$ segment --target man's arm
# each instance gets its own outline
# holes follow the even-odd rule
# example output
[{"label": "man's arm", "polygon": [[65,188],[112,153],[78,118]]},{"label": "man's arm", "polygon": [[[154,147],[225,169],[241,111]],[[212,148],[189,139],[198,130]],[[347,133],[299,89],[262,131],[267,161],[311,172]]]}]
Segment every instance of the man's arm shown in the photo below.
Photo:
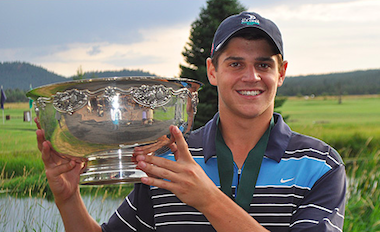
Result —
[{"label": "man's arm", "polygon": [[92,218],[87,211],[80,194],[79,189],[79,176],[82,170],[83,163],[78,159],[70,159],[62,158],[52,147],[50,142],[45,140],[44,132],[41,128],[37,120],[35,120],[39,129],[36,131],[37,137],[38,147],[41,152],[49,185],[55,198],[55,202],[60,212],[66,231],[76,231],[80,232],[89,231],[100,232],[101,230],[100,226]]},{"label": "man's arm", "polygon": [[312,188],[311,190],[305,197],[293,215],[290,227],[290,231],[294,232],[301,231],[320,232],[318,231],[329,232],[341,232],[343,227],[344,219],[346,185],[346,179],[345,168],[343,164],[339,164],[319,179]]},{"label": "man's arm", "polygon": [[[178,128],[171,125],[170,129],[172,136],[175,138],[176,144],[173,143],[170,147],[176,158],[176,162],[154,156],[144,155],[143,149],[139,148],[135,149],[136,160],[140,169],[149,174],[149,177],[145,177],[141,179],[144,184],[151,185],[166,189],[174,193],[180,200],[202,212],[217,231],[268,231],[263,227],[245,211],[222,192],[217,187],[198,164],[193,159],[188,149],[187,144]],[[154,178],[155,175],[160,178]],[[168,181],[162,179],[168,179]]]}]

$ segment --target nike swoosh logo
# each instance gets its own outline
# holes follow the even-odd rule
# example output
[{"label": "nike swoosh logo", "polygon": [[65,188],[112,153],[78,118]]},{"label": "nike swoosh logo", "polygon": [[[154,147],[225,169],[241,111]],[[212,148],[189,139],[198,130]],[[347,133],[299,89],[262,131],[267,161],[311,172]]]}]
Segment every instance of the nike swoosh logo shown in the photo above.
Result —
[{"label": "nike swoosh logo", "polygon": [[294,178],[286,179],[284,181],[283,177],[280,181],[282,183],[286,183],[291,181],[295,179]]}]

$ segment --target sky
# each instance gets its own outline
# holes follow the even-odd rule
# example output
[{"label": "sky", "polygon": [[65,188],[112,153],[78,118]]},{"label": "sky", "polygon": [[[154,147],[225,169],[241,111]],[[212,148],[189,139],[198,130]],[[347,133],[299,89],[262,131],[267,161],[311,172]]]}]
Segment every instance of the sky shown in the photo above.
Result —
[{"label": "sky", "polygon": [[[0,62],[18,61],[31,63],[63,76],[68,77],[75,75],[80,66],[84,72],[130,69],[139,69],[159,76],[178,77],[180,72],[179,65],[186,64],[181,53],[189,39],[191,25],[198,17],[201,9],[206,7],[206,0],[130,0],[126,1],[116,0],[57,0],[53,1],[43,0],[0,0]],[[372,69],[380,69],[380,0],[273,0],[259,1],[251,0],[238,1],[248,9],[274,21],[280,29],[283,37],[285,59],[289,62],[287,75],[292,76]]]}]

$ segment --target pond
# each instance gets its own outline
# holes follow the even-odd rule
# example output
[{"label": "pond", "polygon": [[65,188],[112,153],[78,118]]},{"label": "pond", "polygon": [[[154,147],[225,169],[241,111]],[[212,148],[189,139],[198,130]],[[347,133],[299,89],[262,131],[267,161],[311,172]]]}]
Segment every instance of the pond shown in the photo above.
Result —
[{"label": "pond", "polygon": [[[35,231],[48,232],[55,231],[59,232],[64,231],[63,223],[58,210],[53,201],[48,201],[44,199],[31,197],[27,198],[18,198],[6,196],[0,198],[0,225],[1,231],[6,231],[13,232],[20,231],[24,232],[29,231]],[[116,199],[106,198],[105,200],[100,197],[84,196],[83,197],[84,202],[91,216],[100,224],[107,221],[124,199]]]}]

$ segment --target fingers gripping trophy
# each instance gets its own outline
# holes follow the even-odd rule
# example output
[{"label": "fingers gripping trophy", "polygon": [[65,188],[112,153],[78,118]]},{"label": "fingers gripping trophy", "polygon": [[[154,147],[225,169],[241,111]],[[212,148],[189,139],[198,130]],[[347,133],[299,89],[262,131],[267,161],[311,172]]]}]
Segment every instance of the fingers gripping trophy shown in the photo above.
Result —
[{"label": "fingers gripping trophy", "polygon": [[38,87],[28,92],[27,96],[34,100],[39,127],[44,130],[45,139],[49,141],[55,153],[63,159],[77,160],[84,163],[83,171],[80,177],[80,184],[87,185],[92,185],[139,182],[146,174],[137,168],[133,158],[133,149],[138,146],[143,146],[145,151],[157,155],[161,155],[171,151],[165,146],[171,143],[169,125],[177,125],[185,136],[190,132],[196,112],[198,101],[198,90],[203,84],[193,80],[180,78],[142,77],[116,77],[110,78],[89,79],[59,83]]}]

